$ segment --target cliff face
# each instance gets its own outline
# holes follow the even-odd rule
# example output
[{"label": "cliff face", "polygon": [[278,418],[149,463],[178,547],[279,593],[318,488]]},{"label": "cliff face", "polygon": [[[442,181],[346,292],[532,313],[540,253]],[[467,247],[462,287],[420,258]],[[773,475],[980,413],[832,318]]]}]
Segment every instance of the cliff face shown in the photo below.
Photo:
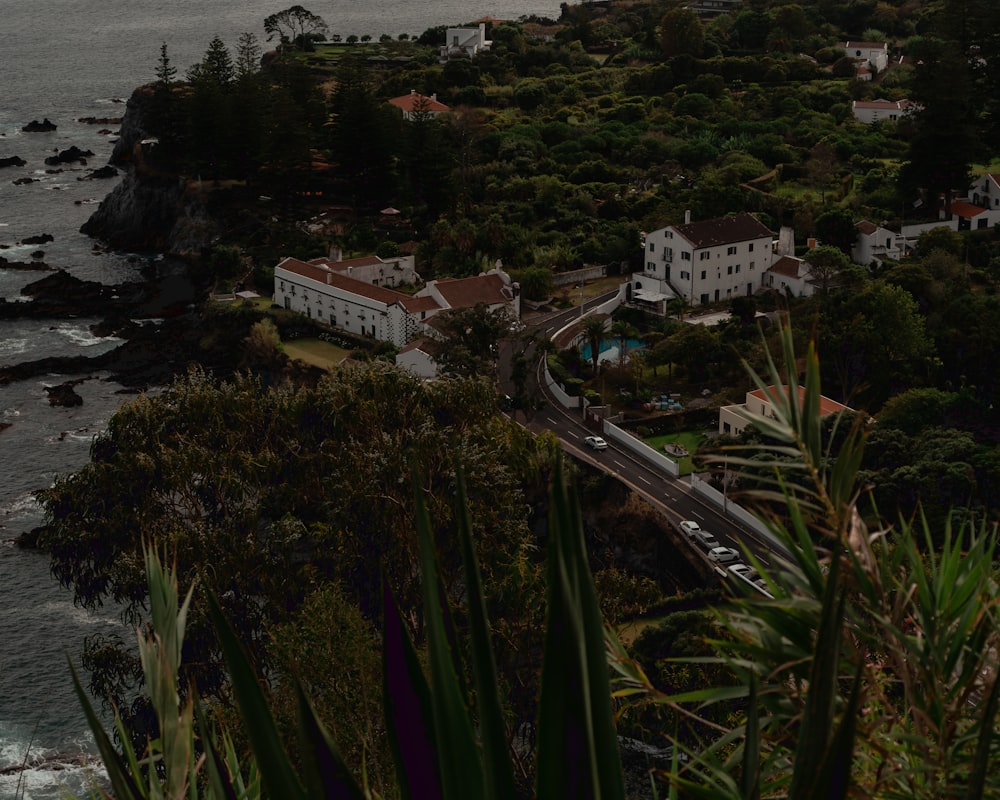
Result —
[{"label": "cliff face", "polygon": [[200,250],[216,233],[215,226],[205,212],[202,193],[190,187],[183,176],[167,175],[148,169],[143,158],[146,149],[157,145],[143,142],[154,137],[146,125],[152,88],[146,85],[135,90],[128,102],[121,126],[119,140],[112,154],[111,163],[126,170],[123,179],[101,203],[96,211],[81,228],[81,232],[102,240],[115,249],[161,252],[177,254]]}]

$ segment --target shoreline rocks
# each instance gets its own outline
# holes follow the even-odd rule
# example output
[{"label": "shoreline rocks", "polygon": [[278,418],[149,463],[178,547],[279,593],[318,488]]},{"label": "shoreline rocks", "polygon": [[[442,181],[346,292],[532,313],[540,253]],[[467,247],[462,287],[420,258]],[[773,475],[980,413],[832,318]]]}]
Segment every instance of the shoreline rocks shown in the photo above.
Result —
[{"label": "shoreline rocks", "polygon": [[27,163],[25,160],[17,156],[13,156],[9,157],[0,157],[0,168],[11,167],[24,167]]},{"label": "shoreline rocks", "polygon": [[21,132],[27,132],[31,133],[40,132],[49,132],[57,130],[57,125],[53,123],[46,117],[42,122],[34,120],[21,128]]}]

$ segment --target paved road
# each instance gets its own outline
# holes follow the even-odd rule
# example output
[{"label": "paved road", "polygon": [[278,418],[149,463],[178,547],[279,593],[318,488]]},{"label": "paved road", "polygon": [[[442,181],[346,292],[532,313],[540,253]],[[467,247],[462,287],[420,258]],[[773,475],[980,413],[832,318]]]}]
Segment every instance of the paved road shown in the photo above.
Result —
[{"label": "paved road", "polygon": [[[579,460],[587,462],[614,475],[657,508],[675,525],[683,519],[694,519],[705,529],[715,534],[721,544],[739,548],[743,544],[765,563],[770,563],[770,547],[755,532],[747,530],[736,524],[693,492],[689,479],[670,476],[611,441],[607,450],[595,451],[584,444],[584,437],[596,432],[585,424],[580,411],[565,409],[552,398],[545,396],[541,356],[536,344],[522,350],[532,366],[527,389],[528,397],[545,397],[546,401],[540,410],[527,415],[522,411],[511,412],[514,419],[536,432],[551,431],[560,437],[564,450]],[[570,310],[525,320],[525,335],[535,334],[537,340],[547,339],[571,321],[581,316],[578,306]],[[510,363],[513,353],[523,347],[504,343],[501,348],[501,387],[513,396],[514,390],[510,378]],[[613,296],[613,292],[585,303],[587,310],[603,303]]]}]

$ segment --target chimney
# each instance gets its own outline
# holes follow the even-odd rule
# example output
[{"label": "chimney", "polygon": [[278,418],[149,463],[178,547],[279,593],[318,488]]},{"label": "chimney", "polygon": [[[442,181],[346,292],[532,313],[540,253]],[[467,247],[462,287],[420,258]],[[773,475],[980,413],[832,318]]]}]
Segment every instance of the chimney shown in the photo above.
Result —
[{"label": "chimney", "polygon": [[684,224],[690,224],[691,220],[691,212],[688,208],[685,212]]},{"label": "chimney", "polygon": [[331,245],[329,252],[329,260],[332,262],[338,262],[342,260],[342,251],[340,247],[336,245]]},{"label": "chimney", "polygon": [[432,101],[436,101],[437,100],[436,93],[437,92],[433,93],[432,92],[431,99]]},{"label": "chimney", "polygon": [[411,89],[410,95],[416,95],[416,93],[415,89]]},{"label": "chimney", "polygon": [[327,285],[332,285],[332,271],[328,270],[327,269],[326,276],[326,281]]}]

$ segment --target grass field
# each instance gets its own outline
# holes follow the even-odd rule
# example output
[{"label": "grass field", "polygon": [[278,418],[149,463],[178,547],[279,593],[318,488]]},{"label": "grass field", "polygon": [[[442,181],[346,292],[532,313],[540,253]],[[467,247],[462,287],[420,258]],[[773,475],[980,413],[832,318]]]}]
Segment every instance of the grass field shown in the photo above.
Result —
[{"label": "grass field", "polygon": [[[689,454],[694,454],[706,438],[703,433],[690,431],[682,431],[682,432],[657,436],[643,440],[658,452],[664,453],[663,448],[664,444],[676,444],[685,448]],[[680,475],[687,475],[694,471],[693,463],[690,455],[680,460]]]},{"label": "grass field", "polygon": [[337,365],[349,356],[349,351],[318,339],[303,338],[282,344],[282,349],[290,358],[302,361],[311,365],[326,369]]}]

